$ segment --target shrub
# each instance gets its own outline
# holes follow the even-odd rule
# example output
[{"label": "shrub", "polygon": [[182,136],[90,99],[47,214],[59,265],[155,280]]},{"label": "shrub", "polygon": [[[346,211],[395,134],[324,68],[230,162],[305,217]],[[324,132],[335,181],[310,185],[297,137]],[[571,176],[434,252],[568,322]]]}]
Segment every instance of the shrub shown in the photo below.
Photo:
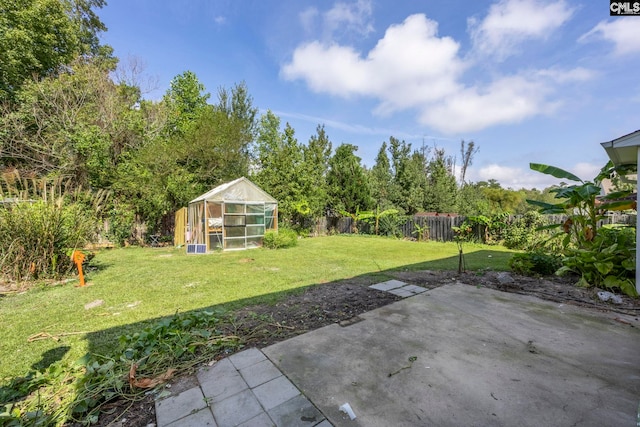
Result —
[{"label": "shrub", "polygon": [[584,249],[568,248],[563,262],[563,266],[558,273],[574,272],[581,277],[576,285],[586,287],[597,286],[614,290],[618,289],[630,296],[638,296],[634,285],[635,279],[635,229],[630,227],[622,228],[603,228],[599,229],[589,248]]},{"label": "shrub", "polygon": [[550,234],[537,229],[545,224],[545,219],[541,214],[535,211],[527,211],[524,215],[514,218],[504,230],[504,244],[507,248],[514,249],[532,250],[537,246],[541,245],[546,238],[547,240]]},{"label": "shrub", "polygon": [[135,218],[135,214],[133,208],[127,204],[124,203],[114,204],[114,205],[108,214],[109,226],[107,234],[107,238],[115,244],[119,246],[124,246],[125,242],[129,241],[132,237]]},{"label": "shrub", "polygon": [[298,238],[297,234],[294,230],[287,228],[281,228],[278,230],[271,230],[266,232],[264,237],[263,242],[264,247],[271,249],[278,249],[292,247],[298,245]]},{"label": "shrub", "polygon": [[62,197],[55,201],[19,202],[0,209],[0,271],[5,280],[23,280],[43,278],[57,278],[69,272],[72,266],[69,256],[72,250],[82,247],[95,234],[95,221],[80,204],[64,205]]},{"label": "shrub", "polygon": [[387,215],[379,218],[379,235],[399,238],[403,237],[402,225],[407,221],[408,217],[397,213]]},{"label": "shrub", "polygon": [[548,254],[537,251],[532,252],[518,253],[513,255],[509,262],[510,268],[516,273],[529,276],[552,275],[562,266],[562,258],[556,255]]}]

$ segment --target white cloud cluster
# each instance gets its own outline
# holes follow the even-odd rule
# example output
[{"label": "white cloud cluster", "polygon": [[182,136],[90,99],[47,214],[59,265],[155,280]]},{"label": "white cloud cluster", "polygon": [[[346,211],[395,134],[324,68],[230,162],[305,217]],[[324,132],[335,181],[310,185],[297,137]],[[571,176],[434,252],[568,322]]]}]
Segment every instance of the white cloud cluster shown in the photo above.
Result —
[{"label": "white cloud cluster", "polygon": [[[303,79],[313,91],[342,97],[363,96],[374,97],[380,101],[375,113],[386,114],[411,108],[417,109],[420,122],[448,134],[474,131],[497,124],[517,122],[538,114],[552,112],[554,105],[546,99],[555,84],[587,78],[589,73],[585,69],[565,70],[542,70],[524,75],[498,77],[486,85],[465,86],[460,80],[470,64],[460,57],[460,44],[451,38],[438,35],[438,24],[421,13],[407,17],[401,24],[390,26],[374,48],[364,56],[352,47],[315,41],[299,46],[294,52],[291,62],[282,66],[281,75],[288,80]],[[523,18],[511,3],[520,3],[512,0],[499,3],[508,13],[503,14],[501,27],[493,23],[501,10],[494,5],[483,22],[477,24],[476,38],[485,40],[483,46],[493,43],[494,48],[497,39],[509,41],[502,50],[513,46],[513,41],[524,34],[528,37],[543,36],[547,31],[560,25],[570,13],[562,1],[542,7],[540,11],[560,13],[561,17],[553,16],[546,23],[542,15],[536,13],[535,23],[519,33],[515,30]],[[532,14],[533,2],[523,2],[525,12]]]},{"label": "white cloud cluster", "polygon": [[501,60],[516,52],[522,42],[532,39],[544,39],[568,20],[573,12],[563,0],[547,3],[534,0],[501,0],[490,7],[488,15],[480,22],[475,17],[468,20],[469,31],[474,45],[475,53],[486,56],[490,56]]},{"label": "white cloud cluster", "polygon": [[465,68],[458,56],[459,45],[452,39],[447,37],[441,38],[437,36],[437,23],[428,19],[423,15],[411,15],[402,24],[392,26],[386,31],[385,35],[364,58],[350,46],[328,45],[315,41],[299,47],[295,51],[291,62],[282,68],[282,74],[287,80],[304,79],[313,91],[348,97],[355,95],[371,96],[382,100],[377,111],[384,114],[407,108],[416,107],[445,98],[461,89],[456,80]]},{"label": "white cloud cluster", "polygon": [[[373,113],[383,115],[409,109],[416,111],[419,122],[441,132],[451,135],[476,131],[496,125],[516,123],[538,115],[552,114],[560,103],[553,97],[562,86],[591,79],[595,73],[585,68],[522,69],[512,74],[492,74],[487,81],[478,80],[465,84],[466,73],[475,67],[480,56],[503,59],[516,53],[524,41],[544,40],[571,18],[573,11],[564,0],[501,0],[491,6],[483,19],[471,19],[468,26],[472,47],[470,54],[461,55],[459,42],[450,37],[439,35],[437,22],[422,14],[411,15],[401,23],[390,26],[372,49],[364,53],[351,46],[337,43],[333,38],[328,41],[316,40],[302,44],[296,48],[290,61],[281,67],[281,76],[288,80],[302,80],[315,92],[346,98],[369,97],[380,101]],[[308,25],[319,16],[331,34],[341,25],[366,35],[370,30],[371,4],[369,0],[360,0],[349,5],[340,2],[322,16],[317,10],[308,9],[301,17]],[[603,37],[618,43],[627,40],[638,31],[625,26],[602,24],[583,37]],[[640,35],[630,45],[640,47]]]},{"label": "white cloud cluster", "polygon": [[[493,179],[497,180],[503,188],[511,188],[517,190],[523,188],[530,189],[535,188],[539,190],[561,183],[563,180],[527,169],[502,166],[497,164],[491,164],[478,168],[471,167],[467,173],[469,180],[475,182]],[[586,180],[590,180],[597,175],[600,170],[600,166],[594,164],[582,162],[565,169],[581,178]],[[573,182],[565,180],[563,181],[570,184]]]},{"label": "white cloud cluster", "polygon": [[640,23],[633,19],[621,19],[613,21],[602,21],[595,26],[592,30],[580,37],[579,41],[586,42],[586,41],[602,39],[614,44],[614,53],[621,56],[629,54],[640,53]]}]

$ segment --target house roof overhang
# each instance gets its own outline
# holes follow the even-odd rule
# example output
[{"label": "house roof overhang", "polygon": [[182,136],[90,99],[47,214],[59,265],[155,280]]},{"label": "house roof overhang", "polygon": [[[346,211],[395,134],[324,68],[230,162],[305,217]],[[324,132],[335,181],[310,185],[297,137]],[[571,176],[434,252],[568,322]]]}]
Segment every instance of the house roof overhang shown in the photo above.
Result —
[{"label": "house roof overhang", "polygon": [[631,133],[610,141],[601,143],[615,167],[637,165],[638,161],[638,149],[640,149],[640,130]]}]

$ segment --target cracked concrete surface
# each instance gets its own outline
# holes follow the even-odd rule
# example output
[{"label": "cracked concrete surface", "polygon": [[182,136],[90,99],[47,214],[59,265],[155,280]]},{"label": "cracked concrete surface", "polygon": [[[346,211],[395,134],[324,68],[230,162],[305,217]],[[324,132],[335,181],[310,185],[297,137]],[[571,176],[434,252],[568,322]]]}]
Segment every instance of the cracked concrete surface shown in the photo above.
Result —
[{"label": "cracked concrete surface", "polygon": [[[512,294],[458,284],[440,287],[361,315],[362,321],[345,326],[331,325],[268,347],[262,350],[335,426],[537,426],[635,426],[640,396],[640,323],[637,318],[543,301],[534,297]],[[358,418],[351,420],[337,408],[347,401]]]}]

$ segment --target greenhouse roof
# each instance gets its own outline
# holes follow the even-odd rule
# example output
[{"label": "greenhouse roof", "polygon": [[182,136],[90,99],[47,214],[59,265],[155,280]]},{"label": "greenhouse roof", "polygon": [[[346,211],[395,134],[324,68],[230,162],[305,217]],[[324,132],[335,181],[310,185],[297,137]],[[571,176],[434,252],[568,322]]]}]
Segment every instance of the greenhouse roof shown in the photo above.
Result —
[{"label": "greenhouse roof", "polygon": [[262,202],[277,203],[277,200],[275,199],[259,187],[244,177],[232,181],[221,185],[192,200],[190,203],[202,201],[215,201],[220,202],[229,201]]}]

